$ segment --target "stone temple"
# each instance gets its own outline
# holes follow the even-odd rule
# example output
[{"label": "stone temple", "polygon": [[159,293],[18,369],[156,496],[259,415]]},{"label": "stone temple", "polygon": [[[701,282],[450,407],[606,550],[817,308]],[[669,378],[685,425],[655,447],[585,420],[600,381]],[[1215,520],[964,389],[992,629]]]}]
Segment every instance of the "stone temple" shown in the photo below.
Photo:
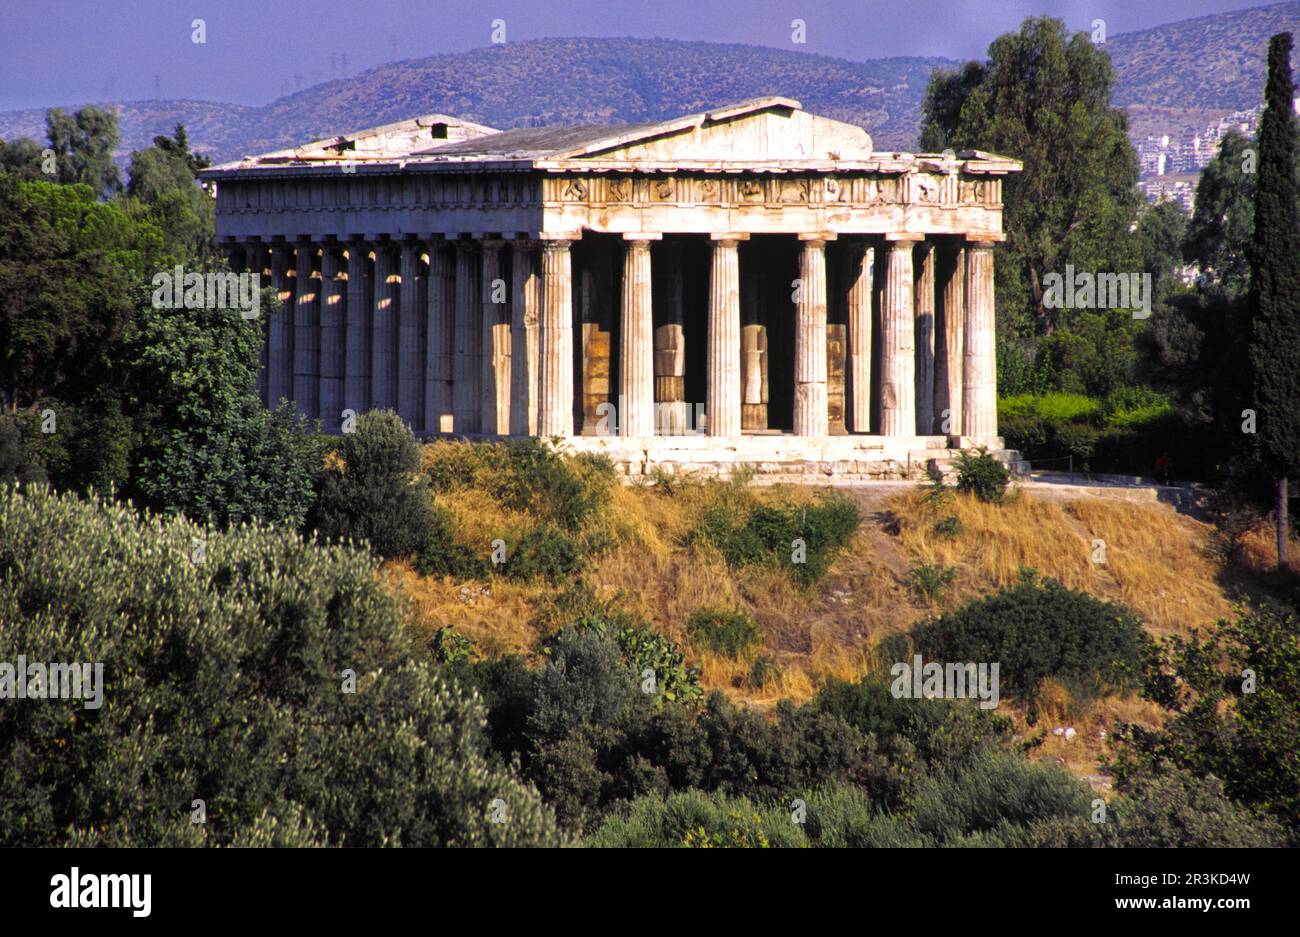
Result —
[{"label": "stone temple", "polygon": [[261,390],[268,403],[287,398],[330,431],[340,431],[346,412],[391,407],[421,436],[562,438],[568,448],[604,452],[628,475],[675,471],[723,472],[743,463],[772,478],[908,478],[945,466],[958,449],[980,445],[1002,452],[996,416],[993,245],[1002,239],[1002,183],[1021,163],[979,150],[935,155],[874,151],[870,135],[857,126],[811,114],[789,98],[769,97],[658,123],[498,130],[443,115],[426,116],[217,166],[203,174],[216,188],[218,238],[238,268],[268,276],[284,308],[266,317]]}]

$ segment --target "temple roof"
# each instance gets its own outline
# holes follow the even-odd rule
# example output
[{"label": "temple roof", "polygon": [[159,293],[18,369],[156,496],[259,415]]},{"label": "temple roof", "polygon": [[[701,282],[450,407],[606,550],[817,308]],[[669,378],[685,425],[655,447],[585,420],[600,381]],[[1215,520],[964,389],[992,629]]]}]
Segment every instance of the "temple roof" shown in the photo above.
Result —
[{"label": "temple roof", "polygon": [[1003,172],[1020,170],[1018,161],[977,150],[936,155],[875,152],[868,132],[855,125],[805,112],[798,101],[781,96],[769,96],[658,122],[522,128],[501,131],[445,115],[433,114],[221,165],[205,171],[204,177],[220,178],[229,174],[261,176],[271,172],[386,172],[410,170],[538,169],[551,171],[600,170],[606,171],[747,170],[768,172],[857,170],[900,171],[925,163],[931,168],[953,169],[958,162],[968,171]]}]

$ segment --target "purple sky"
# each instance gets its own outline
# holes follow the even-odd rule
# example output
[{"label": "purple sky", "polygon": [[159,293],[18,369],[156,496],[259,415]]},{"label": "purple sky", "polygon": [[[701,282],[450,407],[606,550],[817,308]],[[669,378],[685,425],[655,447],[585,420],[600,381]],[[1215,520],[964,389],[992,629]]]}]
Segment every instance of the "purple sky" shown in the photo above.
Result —
[{"label": "purple sky", "polygon": [[[508,40],[571,36],[632,36],[759,44],[858,60],[896,55],[981,58],[990,40],[1032,14],[1053,14],[1077,30],[1102,17],[1111,35],[1216,12],[1265,5],[1255,0],[831,0],[461,0],[92,0],[6,0],[0,33],[0,110],[117,99],[190,98],[259,105],[301,86],[340,77],[344,53],[349,75],[392,60],[489,45],[492,20],[505,20]],[[807,44],[792,46],[790,22],[797,17],[807,22]],[[191,42],[191,21],[198,16],[206,20],[207,44]]]}]

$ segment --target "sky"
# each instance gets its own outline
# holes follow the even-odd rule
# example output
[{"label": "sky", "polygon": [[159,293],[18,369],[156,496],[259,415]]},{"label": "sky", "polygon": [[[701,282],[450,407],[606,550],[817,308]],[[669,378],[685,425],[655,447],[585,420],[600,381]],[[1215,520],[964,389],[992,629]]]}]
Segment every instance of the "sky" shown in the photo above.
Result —
[{"label": "sky", "polygon": [[[0,110],[148,98],[184,98],[260,105],[302,87],[365,70],[390,61],[490,45],[494,20],[504,20],[506,40],[580,36],[665,38],[763,45],[857,60],[894,56],[938,56],[957,59],[982,58],[991,39],[1016,27],[1025,16],[1048,14],[1063,19],[1072,29],[1090,29],[1094,19],[1104,19],[1109,35],[1202,15],[1264,5],[1260,0],[774,0],[465,0],[456,3],[433,0],[4,0],[0,47]],[[804,44],[793,44],[791,22],[799,18],[806,24]],[[206,42],[195,43],[192,22],[203,19]]]}]

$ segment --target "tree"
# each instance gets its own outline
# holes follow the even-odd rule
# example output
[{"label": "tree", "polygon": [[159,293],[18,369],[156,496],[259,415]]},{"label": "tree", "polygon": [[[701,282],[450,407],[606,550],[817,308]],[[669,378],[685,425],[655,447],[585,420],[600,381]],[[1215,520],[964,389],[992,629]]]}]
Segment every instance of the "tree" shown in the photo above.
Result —
[{"label": "tree", "polygon": [[1184,260],[1199,265],[1204,276],[1231,294],[1245,293],[1248,281],[1247,245],[1252,237],[1256,173],[1246,171],[1256,156],[1252,142],[1232,129],[1224,136],[1217,154],[1201,172],[1197,187],[1195,208],[1187,230],[1183,250]]},{"label": "tree", "polygon": [[1297,130],[1293,107],[1295,91],[1291,75],[1290,57],[1293,41],[1291,33],[1280,33],[1270,38],[1264,111],[1259,132],[1259,176],[1255,193],[1254,230],[1249,249],[1252,334],[1250,353],[1254,386],[1254,403],[1258,418],[1257,443],[1260,460],[1276,481],[1276,534],[1278,566],[1285,564],[1287,542],[1288,478],[1300,472],[1300,268],[1300,218],[1297,207]]},{"label": "tree", "polygon": [[[534,790],[492,759],[483,730],[482,702],[446,681],[413,638],[399,600],[377,574],[375,561],[360,550],[313,545],[289,530],[252,525],[224,531],[178,518],[141,517],[130,507],[27,487],[0,491],[0,661],[24,654],[32,661],[100,662],[99,708],[86,708],[83,698],[7,701],[0,708],[0,846],[318,845],[517,846],[560,844],[553,815]],[[204,823],[192,822],[196,799],[202,801]]]},{"label": "tree", "polygon": [[163,237],[151,220],[131,212],[128,204],[97,202],[93,189],[84,185],[61,185],[40,181],[27,182],[0,172],[0,336],[0,402],[12,412],[51,395],[74,405],[106,384],[121,367],[119,344],[134,316],[139,295],[162,262]]},{"label": "tree", "polygon": [[366,540],[377,555],[387,558],[408,555],[422,549],[440,528],[428,484],[419,476],[420,450],[410,430],[393,411],[371,411],[357,418],[355,432],[342,435],[335,458],[330,459],[321,482],[320,496],[308,524],[328,539]]},{"label": "tree", "polygon": [[[321,453],[305,422],[287,402],[273,412],[262,407],[256,388],[262,333],[260,321],[245,318],[234,308],[157,308],[143,303],[127,351],[130,370],[129,389],[143,442],[137,452],[132,493],[156,511],[226,524],[253,518],[299,526],[310,506]],[[277,302],[269,291],[262,298],[263,309]]]},{"label": "tree", "polygon": [[7,142],[0,140],[0,172],[6,172],[28,181],[42,178],[43,155],[41,146],[32,138],[20,137]]},{"label": "tree", "polygon": [[211,240],[215,233],[215,211],[213,201],[197,183],[196,173],[210,164],[208,158],[191,153],[184,126],[177,124],[174,137],[156,136],[152,147],[132,153],[127,188],[127,194],[143,202],[164,233],[170,246],[187,256],[205,257],[211,252]]},{"label": "tree", "polygon": [[1108,104],[1115,77],[1108,57],[1084,32],[1070,36],[1059,19],[1027,17],[1018,33],[1003,34],[990,45],[986,64],[970,63],[958,72],[936,72],[927,88],[920,144],[924,151],[982,149],[1010,155],[1024,162],[1024,171],[1007,177],[1004,183],[1006,241],[997,266],[999,327],[1021,335],[1070,326],[1063,310],[1048,310],[1043,303],[1043,276],[1050,271],[1062,272],[1068,262],[1078,271],[1139,270],[1140,256],[1132,228],[1139,204],[1136,155],[1127,137],[1126,115]]},{"label": "tree", "polygon": [[113,162],[113,154],[120,141],[116,116],[113,112],[86,105],[70,117],[57,107],[47,112],[47,138],[56,160],[57,179],[61,184],[76,183],[89,185],[97,197],[114,195],[121,189],[119,170]]}]

